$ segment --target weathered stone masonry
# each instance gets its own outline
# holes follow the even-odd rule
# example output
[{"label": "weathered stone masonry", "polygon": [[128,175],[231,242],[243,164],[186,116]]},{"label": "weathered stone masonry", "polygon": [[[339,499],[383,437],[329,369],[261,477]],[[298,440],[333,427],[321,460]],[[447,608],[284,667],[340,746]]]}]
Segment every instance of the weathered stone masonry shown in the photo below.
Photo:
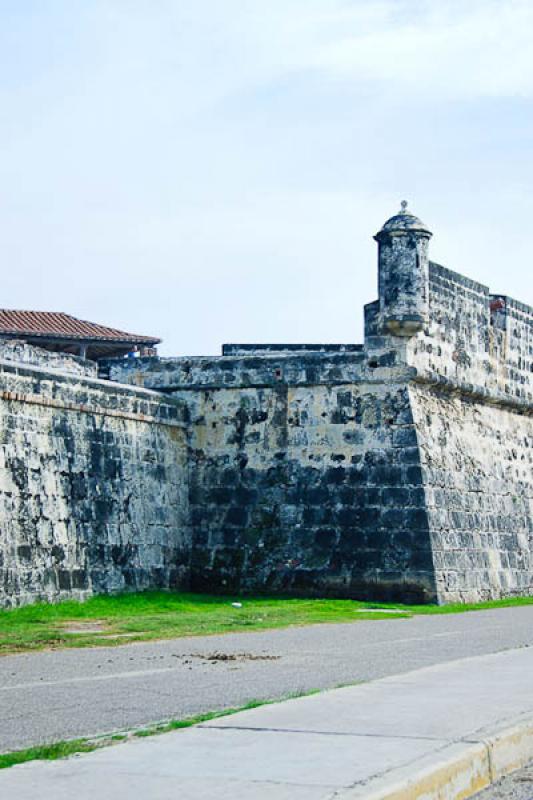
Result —
[{"label": "weathered stone masonry", "polygon": [[23,366],[3,361],[0,406],[3,435],[0,468],[2,587],[5,604],[125,588],[188,586],[201,591],[266,592],[451,602],[533,592],[533,310],[428,260],[429,229],[404,208],[378,232],[379,299],[365,308],[365,345],[224,345],[223,357],[118,359],[101,365],[102,381],[81,373],[77,362],[70,376],[53,371],[70,365]]},{"label": "weathered stone masonry", "polygon": [[1,367],[0,416],[0,596],[4,605],[65,597],[86,597],[92,593],[158,586],[187,586],[190,543],[184,411],[179,405],[150,391],[120,388],[101,381],[2,362]]},{"label": "weathered stone masonry", "polygon": [[[195,383],[172,393],[189,406],[191,422],[190,462],[192,542],[191,585],[197,590],[269,591],[357,596],[404,597],[421,600],[436,595],[419,458],[404,369],[395,365],[369,368],[364,354],[346,356],[263,358],[236,358],[195,360],[192,370],[182,362],[166,364],[165,387],[178,385],[183,369],[193,377]],[[395,360],[394,352],[380,357],[384,365]]]}]

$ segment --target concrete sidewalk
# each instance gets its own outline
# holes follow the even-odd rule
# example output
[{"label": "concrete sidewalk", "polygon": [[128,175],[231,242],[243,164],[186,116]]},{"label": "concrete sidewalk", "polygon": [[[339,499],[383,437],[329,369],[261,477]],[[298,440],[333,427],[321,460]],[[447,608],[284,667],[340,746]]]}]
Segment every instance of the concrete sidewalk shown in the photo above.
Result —
[{"label": "concrete sidewalk", "polygon": [[46,763],[35,762],[0,772],[0,797],[21,800],[72,800],[121,800],[141,798],[148,800],[227,800],[239,797],[255,800],[346,800],[350,798],[410,800],[417,798],[465,798],[505,772],[522,765],[533,756],[533,649],[526,648],[434,666],[402,675],[250,710],[182,731],[133,742],[62,761]]}]

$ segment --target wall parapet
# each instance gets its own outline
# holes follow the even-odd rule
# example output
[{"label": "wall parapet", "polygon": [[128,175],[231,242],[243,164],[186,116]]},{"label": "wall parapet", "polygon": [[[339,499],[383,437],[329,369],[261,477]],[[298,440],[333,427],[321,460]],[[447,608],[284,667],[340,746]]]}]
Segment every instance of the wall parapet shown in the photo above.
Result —
[{"label": "wall parapet", "polygon": [[138,386],[143,385],[162,392],[210,390],[220,388],[250,388],[269,387],[284,384],[305,386],[351,383],[355,381],[381,382],[385,379],[395,380],[400,376],[407,378],[411,369],[398,358],[398,354],[394,347],[369,357],[364,351],[353,353],[308,353],[304,355],[283,354],[248,357],[203,357],[176,359],[165,358],[110,361],[105,364],[111,379]]},{"label": "wall parapet", "polygon": [[5,361],[28,364],[47,370],[51,370],[64,374],[92,377],[97,377],[97,365],[93,362],[74,355],[61,352],[53,352],[31,345],[23,340],[11,339],[0,339],[0,361]]},{"label": "wall parapet", "polygon": [[239,356],[256,355],[310,353],[348,353],[359,352],[363,350],[363,345],[359,344],[309,344],[305,343],[299,344],[232,344],[222,344],[222,356]]},{"label": "wall parapet", "polygon": [[0,399],[88,414],[94,414],[181,427],[186,427],[187,416],[185,406],[173,398],[164,396],[150,389],[117,384],[84,375],[61,374],[32,365],[0,361],[0,377],[4,388],[0,388]]}]

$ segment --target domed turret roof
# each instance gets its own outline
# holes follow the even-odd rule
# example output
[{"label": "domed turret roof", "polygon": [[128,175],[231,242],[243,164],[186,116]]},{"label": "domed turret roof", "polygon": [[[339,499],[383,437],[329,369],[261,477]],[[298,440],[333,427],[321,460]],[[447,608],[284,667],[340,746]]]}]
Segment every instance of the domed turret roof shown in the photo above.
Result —
[{"label": "domed turret roof", "polygon": [[381,229],[375,237],[376,239],[382,234],[400,231],[413,231],[422,232],[430,236],[433,235],[428,227],[417,217],[407,210],[407,201],[402,201],[400,211],[385,222]]}]

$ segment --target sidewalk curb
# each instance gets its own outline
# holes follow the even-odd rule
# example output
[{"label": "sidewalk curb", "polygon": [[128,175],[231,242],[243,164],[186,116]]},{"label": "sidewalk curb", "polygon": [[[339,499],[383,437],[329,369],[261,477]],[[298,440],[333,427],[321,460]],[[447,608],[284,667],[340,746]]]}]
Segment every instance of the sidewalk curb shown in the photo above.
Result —
[{"label": "sidewalk curb", "polygon": [[460,741],[445,747],[437,754],[433,754],[421,760],[415,773],[407,767],[401,769],[393,781],[390,776],[384,776],[366,786],[360,785],[338,792],[335,796],[336,800],[465,800],[511,772],[519,769],[533,759],[533,717],[530,716],[522,722],[484,735],[478,741],[474,738]]}]

